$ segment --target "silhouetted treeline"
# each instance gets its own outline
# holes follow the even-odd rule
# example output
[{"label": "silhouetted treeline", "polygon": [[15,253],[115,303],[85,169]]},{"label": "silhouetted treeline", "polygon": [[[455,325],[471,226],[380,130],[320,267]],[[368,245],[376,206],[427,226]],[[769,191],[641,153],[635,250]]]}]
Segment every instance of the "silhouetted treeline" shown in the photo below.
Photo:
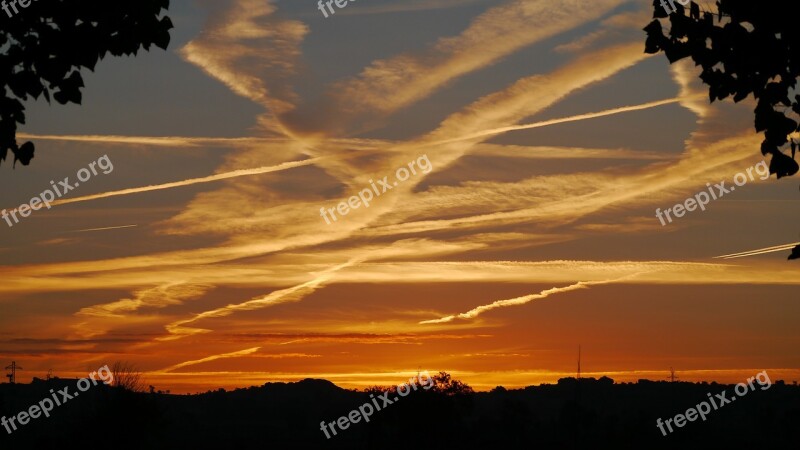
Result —
[{"label": "silhouetted treeline", "polygon": [[[40,417],[9,435],[0,427],[0,449],[30,449],[43,450],[69,448],[165,449],[405,449],[409,448],[482,449],[583,449],[590,448],[637,449],[794,449],[800,447],[800,388],[776,382],[767,390],[758,389],[709,414],[706,421],[692,421],[664,438],[656,425],[656,418],[669,419],[724,390],[733,393],[733,386],[713,383],[649,382],[615,384],[606,377],[599,379],[561,379],[558,384],[509,390],[499,387],[490,392],[447,393],[420,389],[373,414],[368,423],[361,421],[327,440],[319,422],[333,422],[371,400],[370,393],[342,389],[327,381],[309,379],[294,383],[270,383],[257,387],[185,396],[130,392],[100,384],[52,411],[50,418]],[[0,414],[8,417],[28,408],[55,390],[68,386],[74,392],[75,380],[53,380],[26,385],[0,385]]]}]

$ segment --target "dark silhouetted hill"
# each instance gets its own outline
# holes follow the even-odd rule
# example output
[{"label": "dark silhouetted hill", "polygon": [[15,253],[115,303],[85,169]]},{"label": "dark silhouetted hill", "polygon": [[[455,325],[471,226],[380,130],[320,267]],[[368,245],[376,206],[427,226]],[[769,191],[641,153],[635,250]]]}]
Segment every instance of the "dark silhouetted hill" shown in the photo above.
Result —
[{"label": "dark silhouetted hill", "polygon": [[[618,383],[607,379],[561,379],[559,383],[511,390],[499,387],[489,392],[448,394],[421,389],[373,414],[369,423],[361,421],[327,440],[319,422],[332,422],[371,400],[369,393],[342,389],[327,381],[308,379],[294,383],[274,383],[226,392],[221,390],[195,395],[171,395],[130,392],[99,385],[52,411],[50,418],[40,417],[9,435],[0,427],[0,449],[44,450],[70,448],[157,449],[406,449],[410,448],[483,449],[688,449],[800,449],[800,388],[776,382],[767,390],[756,390],[709,414],[705,421],[690,422],[664,438],[656,425],[656,418],[668,419],[725,390],[732,395],[734,386],[713,383],[659,382]],[[76,380],[53,380],[24,385],[0,384],[0,413],[8,418],[51,395],[49,391],[68,387],[74,392]]]}]

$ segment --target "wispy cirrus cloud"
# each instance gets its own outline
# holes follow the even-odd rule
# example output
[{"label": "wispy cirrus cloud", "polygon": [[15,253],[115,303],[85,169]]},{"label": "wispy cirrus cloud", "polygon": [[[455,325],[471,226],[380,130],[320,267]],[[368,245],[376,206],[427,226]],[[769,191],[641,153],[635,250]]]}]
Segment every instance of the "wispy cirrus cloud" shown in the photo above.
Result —
[{"label": "wispy cirrus cloud", "polygon": [[388,14],[410,12],[430,11],[434,10],[458,8],[472,5],[489,3],[489,0],[412,0],[399,3],[394,3],[378,5],[370,5],[358,4],[357,8],[349,8],[337,11],[336,14],[345,15],[367,15]]},{"label": "wispy cirrus cloud", "polygon": [[[336,83],[330,91],[330,97],[327,102],[313,104],[289,115],[288,120],[300,129],[311,129],[315,132],[359,128],[365,128],[363,120],[374,122],[377,117],[389,115],[418,101],[443,87],[448,83],[464,75],[486,67],[525,47],[601,17],[617,6],[623,4],[625,0],[603,0],[593,3],[592,8],[571,8],[572,4],[569,0],[550,1],[540,0],[512,0],[500,6],[493,7],[480,15],[459,35],[440,39],[426,51],[418,54],[408,53],[373,62],[356,77]],[[318,130],[318,124],[324,120],[328,130]],[[325,116],[320,116],[316,111],[322,111]]]},{"label": "wispy cirrus cloud", "polygon": [[236,93],[268,108],[263,122],[271,132],[286,136],[290,135],[276,115],[292,110],[298,98],[291,86],[292,75],[296,75],[298,62],[301,57],[301,44],[309,31],[308,26],[299,21],[279,18],[276,14],[277,7],[272,0],[234,0],[231,7],[214,16],[200,35],[184,46],[181,52],[185,59],[199,67],[211,76],[221,81]]}]

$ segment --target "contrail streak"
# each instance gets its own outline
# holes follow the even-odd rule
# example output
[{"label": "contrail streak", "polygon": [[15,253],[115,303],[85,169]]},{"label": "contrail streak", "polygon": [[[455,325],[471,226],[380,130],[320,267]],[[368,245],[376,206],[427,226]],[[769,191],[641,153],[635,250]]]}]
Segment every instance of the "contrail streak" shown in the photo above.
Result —
[{"label": "contrail streak", "polygon": [[554,294],[563,293],[586,288],[590,286],[614,283],[636,275],[635,274],[617,279],[585,282],[581,281],[565,287],[557,287],[541,291],[540,293],[528,295],[510,299],[499,300],[489,304],[479,306],[465,313],[447,316],[437,319],[428,320],[419,322],[419,324],[434,324],[451,322],[456,319],[472,319],[488,311],[503,307],[523,305],[537,299],[542,299]]},{"label": "contrail streak", "polygon": [[337,272],[364,261],[366,257],[355,257],[347,262],[331,267],[321,272],[316,278],[288,288],[274,291],[269,294],[251,299],[243,303],[233,304],[196,314],[192,318],[180,320],[169,324],[165,326],[170,335],[155,339],[161,341],[170,341],[196,334],[207,332],[209,330],[187,327],[186,325],[204,319],[227,317],[238,311],[250,311],[264,308],[287,302],[298,301],[307,295],[315,291],[332,280]]},{"label": "contrail streak", "polygon": [[157,185],[152,185],[107,192],[69,199],[59,200],[52,203],[52,206],[86,201],[117,196],[127,195],[145,192],[167,189],[217,181],[244,176],[250,176],[280,171],[314,164],[322,159],[321,157],[300,161],[288,162],[273,166],[267,166],[251,169],[242,169],[213,175],[199,178],[194,178],[181,181],[173,182]]},{"label": "contrail streak", "polygon": [[196,360],[188,361],[171,366],[161,370],[161,373],[174,371],[174,370],[188,366],[213,361],[220,359],[239,357],[250,355],[258,351],[262,347],[255,347],[239,351],[216,355]]},{"label": "contrail streak", "polygon": [[[148,137],[87,135],[83,136],[19,134],[21,138],[90,142],[119,143],[171,146],[192,146],[207,143],[245,143],[270,139],[248,138],[204,138],[182,137]],[[692,98],[693,97],[674,97],[645,103],[567,117],[548,120],[529,124],[509,126],[490,130],[486,130],[472,134],[423,144],[427,146],[457,142],[514,131],[530,129],[614,115],[629,112],[638,111],[675,103]],[[276,141],[283,138],[271,139]]]},{"label": "contrail streak", "polygon": [[134,224],[132,225],[116,226],[112,227],[94,228],[77,230],[69,231],[73,233],[86,232],[99,231],[110,230],[136,227],[139,225]]},{"label": "contrail streak", "polygon": [[787,244],[769,247],[753,250],[714,257],[714,259],[732,259],[763,254],[781,251],[790,250],[794,248],[795,246],[800,245],[800,242],[796,242],[791,244]]},{"label": "contrail streak", "polygon": [[619,114],[621,113],[637,111],[679,102],[687,99],[689,97],[676,97],[641,104],[622,107],[596,112],[582,114],[568,117],[552,119],[544,121],[528,124],[510,126],[483,131],[468,135],[450,139],[430,143],[429,145],[436,145],[457,142],[499,134],[507,132],[537,128],[564,123],[579,121]]},{"label": "contrail streak", "polygon": [[159,146],[180,147],[188,147],[212,144],[249,144],[263,142],[273,142],[286,141],[286,138],[263,138],[247,137],[225,138],[214,137],[154,136],[150,137],[146,136],[97,135],[41,135],[22,133],[17,136],[22,139],[41,140],[52,140],[72,142],[106,143],[113,144],[129,144]]}]

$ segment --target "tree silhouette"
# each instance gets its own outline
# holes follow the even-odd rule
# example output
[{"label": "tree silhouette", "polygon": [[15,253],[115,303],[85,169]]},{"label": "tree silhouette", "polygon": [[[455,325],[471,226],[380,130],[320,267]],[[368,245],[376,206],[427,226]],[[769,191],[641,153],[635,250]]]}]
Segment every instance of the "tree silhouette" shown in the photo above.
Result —
[{"label": "tree silhouette", "polygon": [[42,95],[49,103],[51,97],[61,104],[82,102],[80,88],[84,86],[80,70],[86,68],[93,71],[98,61],[106,56],[136,55],[141,47],[148,51],[152,44],[165,50],[170,42],[169,30],[174,26],[169,18],[160,14],[169,7],[169,0],[49,0],[31,3],[26,9],[18,5],[18,13],[8,18],[4,17],[0,29],[0,45],[3,49],[0,59],[0,85],[4,86],[0,100],[0,163],[6,159],[9,149],[14,156],[14,166],[17,161],[27,166],[34,155],[34,145],[30,141],[18,146],[16,139],[17,123],[25,124],[23,101],[31,97],[37,99]]},{"label": "tree silhouette", "polygon": [[375,386],[370,386],[366,388],[362,391],[368,394],[372,394],[379,395],[392,390],[394,388],[390,386],[386,386],[374,385]]},{"label": "tree silhouette", "polygon": [[[800,3],[791,1],[783,3],[734,0],[717,0],[716,11],[704,11],[695,1],[689,2],[688,9],[677,0],[670,0],[669,4],[675,8],[670,14],[664,0],[653,0],[654,12],[653,21],[643,29],[647,34],[645,52],[653,54],[663,51],[670,63],[689,57],[702,69],[700,77],[709,87],[709,97],[711,102],[732,96],[735,103],[752,95],[758,101],[755,110],[755,130],[764,134],[761,150],[763,155],[771,154],[770,172],[780,178],[796,174],[800,168],[795,159],[798,143],[790,136],[800,131],[797,119],[800,115],[800,95],[796,95],[796,86],[800,70],[800,31],[796,19],[800,13]],[[800,245],[794,249],[789,259],[800,259]],[[668,17],[669,27],[665,32],[663,25]],[[789,150],[791,157],[783,152]]]},{"label": "tree silhouette", "polygon": [[111,372],[113,376],[113,386],[129,391],[136,392],[145,392],[145,384],[142,378],[141,370],[140,372],[133,363],[118,361],[111,366]]},{"label": "tree silhouette", "polygon": [[445,394],[446,395],[460,395],[473,393],[473,389],[467,384],[452,378],[450,374],[441,370],[438,374],[432,376],[431,382],[433,383],[432,391]]},{"label": "tree silhouette", "polygon": [[[789,116],[800,116],[800,94],[790,98],[800,75],[800,30],[795,19],[800,12],[800,3],[792,2],[765,5],[754,1],[720,0],[716,2],[717,11],[702,11],[698,3],[690,2],[688,9],[674,0],[675,12],[670,14],[663,8],[661,0],[653,0],[655,18],[645,29],[647,36],[645,52],[653,54],[663,51],[671,64],[689,56],[702,70],[700,77],[709,87],[709,97],[711,102],[732,96],[735,103],[752,95],[757,101],[755,112],[755,131],[766,133],[761,147],[762,155],[772,154],[770,172],[776,174],[778,178],[794,175],[800,168],[794,158],[797,146],[794,140],[789,144],[789,135],[800,130],[798,122]],[[788,143],[793,156],[788,156],[781,151]],[[668,18],[670,25],[666,33],[662,26],[662,20]]]}]

